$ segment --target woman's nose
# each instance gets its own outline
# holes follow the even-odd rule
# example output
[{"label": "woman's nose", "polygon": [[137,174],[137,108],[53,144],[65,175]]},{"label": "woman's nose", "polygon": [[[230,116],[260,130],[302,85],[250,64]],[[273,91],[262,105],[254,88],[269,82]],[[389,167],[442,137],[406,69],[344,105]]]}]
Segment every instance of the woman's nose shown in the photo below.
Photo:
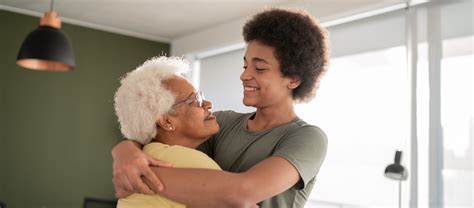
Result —
[{"label": "woman's nose", "polygon": [[212,107],[212,102],[208,100],[203,100],[203,108],[206,109],[211,109]]}]

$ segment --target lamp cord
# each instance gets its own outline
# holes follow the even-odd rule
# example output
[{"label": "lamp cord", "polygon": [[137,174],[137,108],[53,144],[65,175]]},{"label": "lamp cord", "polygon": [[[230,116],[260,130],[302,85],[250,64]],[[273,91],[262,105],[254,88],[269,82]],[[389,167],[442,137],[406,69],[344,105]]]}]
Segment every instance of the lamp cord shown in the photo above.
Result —
[{"label": "lamp cord", "polygon": [[50,11],[53,11],[53,8],[54,0],[51,0]]}]

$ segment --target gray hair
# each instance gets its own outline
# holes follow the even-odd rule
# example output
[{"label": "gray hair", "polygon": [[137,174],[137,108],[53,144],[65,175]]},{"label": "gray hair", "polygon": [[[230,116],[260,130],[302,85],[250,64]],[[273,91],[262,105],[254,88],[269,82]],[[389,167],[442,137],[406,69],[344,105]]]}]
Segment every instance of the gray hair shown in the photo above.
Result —
[{"label": "gray hair", "polygon": [[161,83],[164,81],[175,76],[183,77],[179,73],[184,73],[189,70],[189,66],[186,60],[176,57],[169,57],[162,56],[149,59],[145,63],[134,70],[126,74],[121,80],[121,85],[115,93],[115,111],[119,121],[122,134],[128,139],[137,141],[142,144],[147,144],[155,137],[157,132],[156,121],[158,117],[169,112],[175,100],[175,95]]}]

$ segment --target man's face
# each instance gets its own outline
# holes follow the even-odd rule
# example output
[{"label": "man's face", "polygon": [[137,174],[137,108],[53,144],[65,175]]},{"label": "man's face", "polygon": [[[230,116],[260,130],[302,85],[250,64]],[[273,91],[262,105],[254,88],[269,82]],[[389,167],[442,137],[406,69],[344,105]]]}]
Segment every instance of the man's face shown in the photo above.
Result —
[{"label": "man's face", "polygon": [[244,70],[239,78],[243,81],[244,93],[243,103],[247,106],[251,106],[259,108],[277,105],[283,101],[292,100],[292,90],[287,87],[291,79],[283,76],[280,70],[280,65],[274,54],[274,48],[263,44],[257,41],[250,41],[247,47],[244,58]]}]

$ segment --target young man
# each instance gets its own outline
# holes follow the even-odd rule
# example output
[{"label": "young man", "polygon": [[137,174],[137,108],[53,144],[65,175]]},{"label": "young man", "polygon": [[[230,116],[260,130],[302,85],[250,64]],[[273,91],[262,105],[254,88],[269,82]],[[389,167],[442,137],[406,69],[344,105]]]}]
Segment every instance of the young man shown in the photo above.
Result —
[{"label": "young man", "polygon": [[[241,75],[244,92],[243,104],[257,108],[255,112],[246,114],[226,111],[214,113],[222,130],[198,148],[215,160],[224,171],[173,168],[149,167],[162,165],[161,161],[154,160],[140,151],[140,145],[129,141],[125,141],[116,146],[112,152],[114,159],[114,184],[119,197],[128,195],[130,192],[153,193],[142,180],[142,176],[153,190],[161,195],[187,205],[206,207],[253,207],[257,202],[260,207],[303,207],[311,191],[320,167],[325,157],[327,146],[327,138],[323,131],[317,127],[308,124],[298,118],[294,110],[294,103],[308,101],[313,98],[320,78],[327,68],[328,54],[325,31],[307,12],[282,9],[270,9],[256,15],[244,25],[243,34],[247,46],[244,58],[244,70]],[[160,180],[165,186],[164,191]]]}]

